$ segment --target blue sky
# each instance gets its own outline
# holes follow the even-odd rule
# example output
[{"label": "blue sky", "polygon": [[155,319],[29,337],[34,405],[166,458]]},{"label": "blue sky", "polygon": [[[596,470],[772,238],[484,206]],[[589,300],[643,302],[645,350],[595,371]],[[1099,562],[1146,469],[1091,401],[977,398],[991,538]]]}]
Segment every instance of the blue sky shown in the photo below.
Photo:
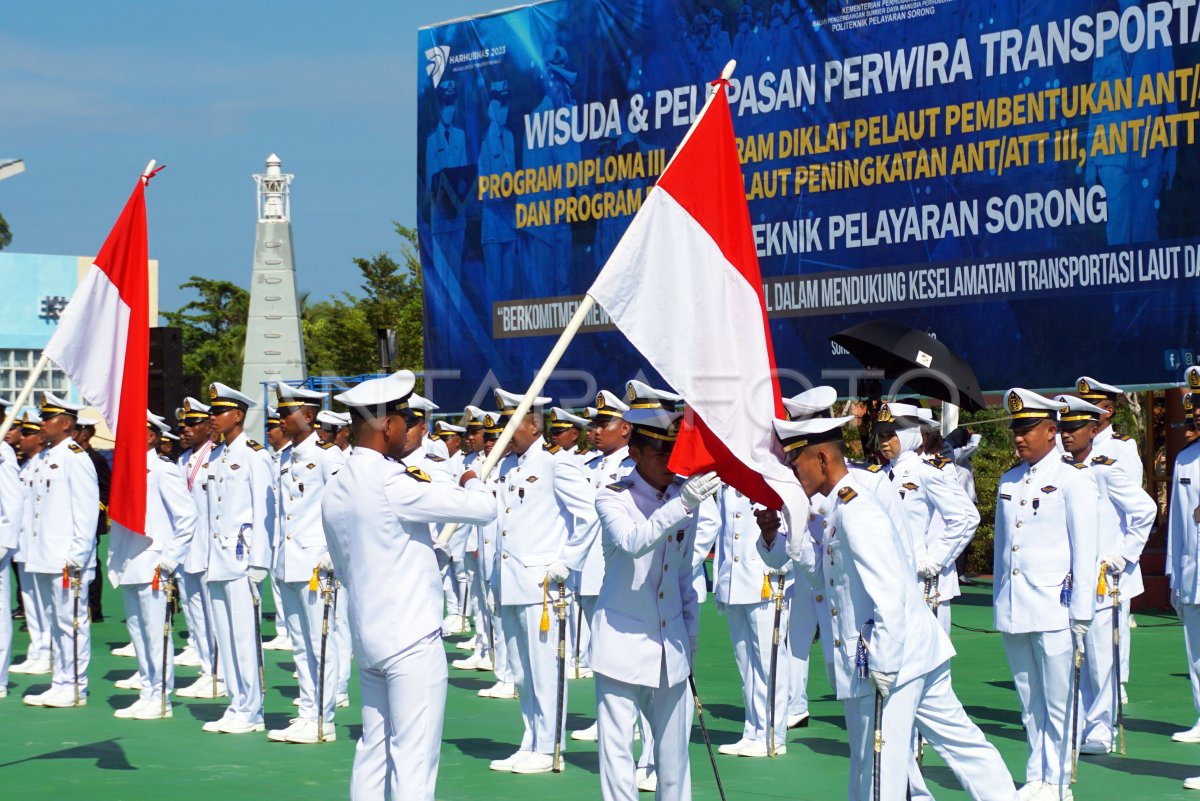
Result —
[{"label": "blue sky", "polygon": [[415,97],[420,64],[416,56],[416,31],[421,26],[514,5],[504,0],[368,0],[347,4],[215,0],[204,4],[111,2],[23,3],[7,7],[0,37],[0,156],[25,158],[27,172],[0,183],[0,210],[15,233],[10,252],[91,255],[97,251],[146,162],[152,157],[168,167],[149,187],[150,254],[161,261],[160,304],[171,310],[191,297],[176,287],[194,273],[248,284],[254,238],[255,189],[251,174],[263,171],[266,155],[278,152],[285,171],[294,173],[292,213],[299,286],[316,300],[359,285],[352,258],[397,248],[390,221],[415,225]]}]

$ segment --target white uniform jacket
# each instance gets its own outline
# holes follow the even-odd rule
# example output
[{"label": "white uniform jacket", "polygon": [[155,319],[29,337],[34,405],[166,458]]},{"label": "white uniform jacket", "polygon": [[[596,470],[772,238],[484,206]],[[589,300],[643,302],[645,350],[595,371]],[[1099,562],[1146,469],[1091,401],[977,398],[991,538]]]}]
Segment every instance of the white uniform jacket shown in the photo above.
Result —
[{"label": "white uniform jacket", "polygon": [[157,566],[165,559],[180,564],[187,553],[198,524],[197,513],[184,479],[175,463],[151,450],[147,450],[147,486],[146,535],[134,533],[114,522],[110,536],[108,561],[109,579],[114,587],[151,583]]},{"label": "white uniform jacket", "polygon": [[536,442],[523,454],[509,453],[501,462],[498,469],[498,507],[497,526],[500,539],[500,604],[505,605],[539,604],[543,601],[542,585],[547,567],[555,561],[566,560],[569,537],[576,555],[584,554],[597,525],[593,491],[575,460],[561,459]]},{"label": "white uniform jacket", "polygon": [[692,556],[696,531],[696,513],[686,511],[676,482],[659,493],[635,471],[623,480],[600,490],[596,500],[605,563],[604,576],[592,624],[591,666],[596,672],[625,683],[658,688],[664,663],[669,687],[686,680],[691,669],[691,656],[698,643],[698,600],[692,581]]},{"label": "white uniform jacket", "polygon": [[207,569],[209,536],[207,530],[208,512],[205,485],[207,477],[207,461],[215,446],[211,441],[207,441],[198,448],[191,448],[180,455],[179,466],[195,508],[198,521],[196,533],[191,542],[182,565],[183,572],[191,574],[202,573]]},{"label": "white uniform jacket", "polygon": [[273,570],[277,580],[287,582],[302,582],[310,579],[314,569],[327,551],[326,538],[321,512],[321,499],[326,486],[336,472],[344,466],[345,458],[340,449],[312,435],[284,450],[280,466],[280,531],[277,536]]},{"label": "white uniform jacket", "polygon": [[99,492],[95,468],[88,454],[69,437],[56,445],[41,451],[39,467],[32,477],[33,507],[31,530],[25,557],[27,571],[37,573],[61,573],[69,556],[84,565],[84,574],[91,574],[96,565],[96,522],[99,509]]},{"label": "white uniform jacket", "polygon": [[19,536],[24,514],[23,495],[16,453],[8,444],[0,441],[0,548],[5,548],[11,552],[17,550],[19,543]]},{"label": "white uniform jacket", "polygon": [[1177,456],[1172,478],[1173,484],[1168,511],[1168,567],[1171,589],[1179,594],[1182,603],[1191,605],[1200,604],[1200,444],[1199,439],[1184,448]]},{"label": "white uniform jacket", "polygon": [[[716,508],[715,513],[719,528],[716,538],[716,549],[714,563],[714,591],[718,604],[759,604],[764,601],[763,594],[764,580],[772,569],[758,552],[759,531],[752,501],[731,486],[723,485],[714,497]],[[789,569],[786,564],[776,569]]]},{"label": "white uniform jacket", "polygon": [[[628,446],[624,446],[610,454],[587,453],[582,460],[576,453],[573,457],[580,464],[589,483],[597,494],[605,486],[626,478],[634,469],[634,462],[628,455]],[[588,542],[580,541],[574,545],[576,550],[569,556],[578,564],[580,551],[587,544],[582,565],[568,563],[572,568],[581,571],[580,593],[586,596],[595,596],[599,594],[604,574],[604,560],[601,537],[594,528]]]},{"label": "white uniform jacket", "polygon": [[1066,462],[1053,450],[1033,466],[1023,461],[1003,474],[999,483],[995,522],[993,599],[996,629],[1011,634],[1067,630],[1071,620],[1091,621],[1093,614],[1100,497],[1094,474],[1085,466]]},{"label": "white uniform jacket", "polygon": [[361,668],[373,668],[441,630],[442,583],[430,536],[430,526],[453,522],[482,525],[495,516],[495,504],[490,492],[476,478],[463,489],[448,482],[434,482],[420,469],[407,467],[370,449],[357,447],[325,488],[321,508],[330,553],[337,576],[347,592],[353,647]]},{"label": "white uniform jacket", "polygon": [[249,567],[265,569],[271,565],[270,546],[276,521],[274,485],[271,457],[262,445],[248,439],[244,432],[234,439],[218,445],[209,456],[206,484],[208,515],[207,534],[209,538],[207,577],[209,581],[228,581],[244,577]]},{"label": "white uniform jacket", "polygon": [[[1144,588],[1138,564],[1157,513],[1157,506],[1140,485],[1135,484],[1128,471],[1120,469],[1119,460],[1109,456],[1092,454],[1086,461],[1095,478],[1102,501],[1098,509],[1099,518],[1097,552],[1097,560],[1103,560],[1110,554],[1119,553],[1127,562],[1119,583],[1121,597],[1126,600],[1142,593]],[[1096,598],[1096,609],[1110,608],[1113,600],[1110,594]],[[1093,590],[1099,587],[1100,564],[1092,578]]]}]

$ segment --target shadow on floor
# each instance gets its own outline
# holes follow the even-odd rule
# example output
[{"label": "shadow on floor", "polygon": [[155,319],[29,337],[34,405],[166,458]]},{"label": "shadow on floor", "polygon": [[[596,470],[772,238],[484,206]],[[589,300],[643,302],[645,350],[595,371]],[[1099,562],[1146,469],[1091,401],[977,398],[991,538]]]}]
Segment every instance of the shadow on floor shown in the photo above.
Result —
[{"label": "shadow on floor", "polygon": [[106,770],[138,770],[128,760],[122,747],[116,738],[87,744],[0,764],[0,769],[14,765],[37,760],[74,759],[95,760],[95,767]]}]

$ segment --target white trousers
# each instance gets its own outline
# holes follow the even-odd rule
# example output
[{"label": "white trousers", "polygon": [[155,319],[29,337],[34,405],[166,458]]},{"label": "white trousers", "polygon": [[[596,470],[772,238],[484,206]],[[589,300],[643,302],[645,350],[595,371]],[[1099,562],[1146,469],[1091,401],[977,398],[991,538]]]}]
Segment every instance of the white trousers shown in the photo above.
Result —
[{"label": "white trousers", "polygon": [[[1115,728],[1115,694],[1113,648],[1113,608],[1095,609],[1093,620],[1085,639],[1085,660],[1081,674],[1080,741],[1097,740],[1112,744],[1114,740]],[[1125,648],[1126,642],[1122,640],[1121,647]]]},{"label": "white trousers", "polygon": [[350,787],[350,801],[382,801],[389,797],[394,801],[433,801],[439,764],[447,687],[447,668],[440,636],[438,632],[375,667],[359,669],[362,700],[362,733],[356,747]]},{"label": "white trousers", "polygon": [[1119,616],[1121,649],[1120,667],[1121,673],[1120,683],[1126,683],[1129,679],[1131,646],[1132,642],[1130,622],[1131,618],[1131,599],[1126,599],[1121,603]]},{"label": "white trousers", "polygon": [[1026,768],[1026,782],[1040,781],[1053,785],[1067,784],[1070,778],[1069,717],[1071,704],[1070,693],[1073,670],[1073,645],[1070,629],[1056,631],[1002,635],[1006,655],[1010,665],[1021,706],[1021,713],[1030,751]]},{"label": "white trousers", "polygon": [[[139,695],[140,700],[161,701],[164,676],[163,652],[164,628],[166,621],[166,596],[165,587],[153,591],[151,583],[121,586],[127,627],[135,651],[142,688]],[[168,696],[174,687],[174,648],[173,641],[168,644],[165,669],[166,685]]]},{"label": "white trousers", "polygon": [[1200,605],[1188,604],[1179,604],[1178,613],[1184,628],[1185,647],[1189,666],[1190,681],[1195,709],[1200,715]]},{"label": "white trousers", "polygon": [[591,632],[591,624],[599,596],[583,595],[577,595],[571,610],[571,617],[569,623],[571,627],[570,636],[572,650],[569,654],[568,665],[574,665],[577,661],[580,668],[587,668],[590,664]]},{"label": "white trousers", "polygon": [[258,669],[259,654],[255,631],[255,611],[248,577],[226,581],[208,581],[212,606],[215,641],[218,649],[221,672],[231,701],[223,717],[247,723],[263,723],[262,689]]},{"label": "white trousers", "polygon": [[[321,648],[323,626],[327,626],[328,632],[325,637],[323,714],[326,724],[332,724],[337,694],[338,664],[337,644],[333,635],[335,620],[330,595],[330,609],[326,611],[323,593],[309,589],[308,581],[296,582],[281,582],[278,586],[288,634],[291,640],[299,687],[299,717],[316,722],[318,718],[319,679],[322,674]],[[320,583],[323,589],[326,582],[323,575]]]},{"label": "white trousers", "polygon": [[178,585],[180,590],[181,602],[189,634],[189,643],[195,650],[201,664],[200,668],[202,675],[210,675],[213,670],[213,639],[211,625],[211,607],[204,573],[188,573],[180,571]]},{"label": "white trousers", "polygon": [[[519,750],[548,754],[554,753],[555,717],[559,687],[557,658],[558,644],[558,620],[552,607],[547,606],[550,616],[550,631],[544,632],[539,631],[542,608],[542,604],[506,605],[501,607],[504,632],[511,657],[509,661],[515,672],[514,680],[518,689],[521,713],[525,729]],[[568,681],[562,683],[563,700],[560,744],[561,750],[566,751],[566,714]]]},{"label": "white trousers", "polygon": [[809,661],[812,644],[818,623],[813,592],[806,582],[796,581],[793,586],[793,593],[788,614],[787,640],[788,670],[790,688],[788,708],[788,715],[802,715],[808,712],[808,701],[807,686],[809,674]]},{"label": "white trousers", "polygon": [[[85,570],[78,591],[71,587],[63,588],[61,574],[35,573],[31,575],[42,599],[48,599],[47,616],[52,644],[53,688],[74,689],[77,664],[80,693],[85,696],[88,684],[87,673],[90,660],[90,621],[87,600],[87,595],[90,582],[89,571]],[[78,625],[78,643],[75,642],[76,621]]]},{"label": "white trousers", "polygon": [[48,617],[49,601],[39,589],[39,585],[33,574],[26,571],[24,562],[16,562],[21,587],[22,603],[25,613],[25,620],[30,640],[25,659],[38,660],[50,660],[50,639],[51,629]]},{"label": "white trousers", "polygon": [[692,796],[688,744],[691,726],[692,698],[686,681],[668,687],[664,665],[658,688],[629,684],[596,673],[599,763],[602,798],[606,801],[636,801],[638,797],[633,749],[633,727],[642,720],[644,744],[646,734],[645,721],[649,722],[657,784],[656,801],[690,801]]},{"label": "white trousers", "polygon": [[[910,766],[913,762],[912,735],[914,726],[946,762],[969,795],[977,801],[1013,801],[1017,795],[1014,783],[998,752],[966,714],[952,687],[948,661],[926,674],[895,688],[884,703],[881,726],[883,743],[880,762],[880,798],[884,801],[902,801],[907,793]],[[873,694],[844,701],[851,754],[849,796],[850,801],[869,801],[872,797],[873,763],[874,699]]]},{"label": "white trousers", "polygon": [[[445,608],[445,614],[449,617],[465,614],[462,609],[466,594],[466,589],[470,584],[471,578],[467,570],[464,560],[454,559],[449,564],[442,577]],[[465,613],[469,615],[469,610]]]},{"label": "white trousers", "polygon": [[[768,681],[775,608],[772,602],[764,601],[757,604],[733,604],[724,606],[735,657],[742,682],[744,710],[743,738],[766,744],[768,723]],[[789,655],[781,643],[777,657],[775,705],[775,742],[777,746],[786,743],[786,720],[789,703]],[[788,611],[785,604],[780,623],[781,634],[789,628]]]},{"label": "white trousers", "polygon": [[483,579],[476,552],[467,552],[464,557],[465,569],[470,580],[467,589],[468,602],[473,618],[473,625],[475,633],[475,653],[483,657],[491,657],[491,652],[486,635],[487,616],[486,607],[486,600],[483,593]]},{"label": "white trousers", "polygon": [[0,688],[6,688],[7,684],[12,654],[12,636],[13,632],[11,603],[10,596],[12,592],[12,580],[10,576],[11,559],[6,555],[5,559],[0,559]]},{"label": "white trousers", "polygon": [[330,641],[336,641],[337,687],[337,695],[342,696],[348,695],[349,683],[352,669],[351,665],[353,652],[350,626],[348,618],[348,601],[347,594],[339,582],[337,591],[334,597],[334,606],[331,612],[333,616],[331,623]]}]

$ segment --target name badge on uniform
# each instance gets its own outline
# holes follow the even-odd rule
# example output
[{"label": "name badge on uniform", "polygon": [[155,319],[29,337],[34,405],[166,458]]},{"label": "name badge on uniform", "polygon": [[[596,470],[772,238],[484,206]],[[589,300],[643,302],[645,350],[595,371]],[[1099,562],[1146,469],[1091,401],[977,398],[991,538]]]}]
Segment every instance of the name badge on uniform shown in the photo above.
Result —
[{"label": "name badge on uniform", "polygon": [[1004,500],[1011,500],[1012,495],[1005,493],[1000,493],[1000,498]]},{"label": "name badge on uniform", "polygon": [[1180,485],[1190,485],[1191,482],[1189,477],[1181,477],[1179,481]]}]

